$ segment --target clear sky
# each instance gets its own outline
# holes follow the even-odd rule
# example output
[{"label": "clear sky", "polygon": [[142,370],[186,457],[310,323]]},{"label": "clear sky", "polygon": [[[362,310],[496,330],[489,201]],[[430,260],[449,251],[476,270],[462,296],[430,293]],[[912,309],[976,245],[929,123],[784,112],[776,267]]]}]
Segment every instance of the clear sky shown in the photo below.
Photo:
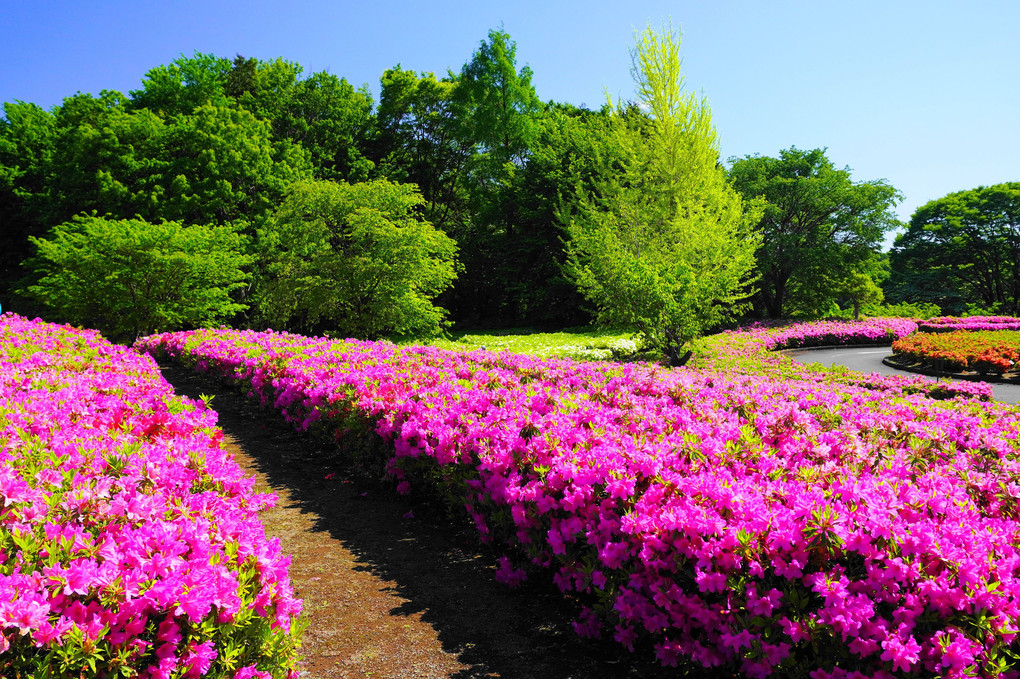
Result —
[{"label": "clear sky", "polygon": [[851,0],[508,0],[504,2],[423,0],[328,1],[182,0],[155,2],[147,0],[0,0],[0,101],[24,100],[49,108],[77,91],[136,90],[146,70],[196,51],[226,57],[283,58],[302,65],[306,73],[327,70],[377,94],[379,76],[396,63],[417,71],[458,71],[492,28],[504,28],[517,43],[518,65],[530,65],[539,98],[597,108],[607,93],[626,99],[633,95],[628,53],[636,29],[671,21],[683,32],[682,52],[688,87],[708,96],[724,156],[775,155],[782,149],[826,147],[834,164],[849,167],[855,180],[886,179],[905,195],[897,213],[906,221],[917,207],[949,192],[1020,179],[1020,0]]}]

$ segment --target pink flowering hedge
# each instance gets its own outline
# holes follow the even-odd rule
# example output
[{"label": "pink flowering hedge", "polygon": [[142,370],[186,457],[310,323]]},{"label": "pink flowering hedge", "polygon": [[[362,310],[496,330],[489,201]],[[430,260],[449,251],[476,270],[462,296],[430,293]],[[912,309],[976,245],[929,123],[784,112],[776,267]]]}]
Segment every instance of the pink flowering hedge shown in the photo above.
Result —
[{"label": "pink flowering hedge", "polygon": [[970,317],[937,317],[918,323],[919,332],[934,333],[940,333],[960,331],[985,331],[1008,330],[1015,331],[1020,330],[1020,318],[1005,316],[974,316]]},{"label": "pink flowering hedge", "polygon": [[[283,333],[218,330],[157,335],[139,341],[139,348],[220,375],[281,412],[297,426],[356,446],[360,461],[383,466],[402,492],[430,493],[463,505],[484,539],[502,550],[498,577],[512,585],[536,572],[550,572],[559,587],[582,606],[576,629],[583,635],[611,638],[631,649],[649,642],[665,665],[692,664],[753,677],[1016,676],[1020,611],[1020,541],[1018,463],[1020,420],[1016,409],[962,398],[940,402],[895,386],[872,389],[841,382],[532,358],[527,356],[309,338]],[[369,433],[379,445],[365,445]]]},{"label": "pink flowering hedge", "polygon": [[253,493],[253,482],[221,448],[215,413],[196,402],[175,396],[150,357],[108,343],[98,333],[27,320],[9,313],[0,317],[0,664],[2,677],[225,677],[240,679],[296,676],[296,620],[301,605],[293,597],[287,574],[289,558],[281,555],[277,541],[267,539],[256,513],[275,498]]},{"label": "pink flowering hedge", "polygon": [[874,344],[889,345],[917,331],[916,321],[899,318],[871,318],[863,321],[823,321],[772,326],[761,324],[704,338],[695,352],[690,365],[702,369],[828,384],[841,384],[864,387],[894,394],[920,394],[941,399],[962,397],[990,400],[993,392],[988,384],[974,382],[938,383],[915,376],[860,374],[841,367],[806,366],[777,352],[785,349]]}]

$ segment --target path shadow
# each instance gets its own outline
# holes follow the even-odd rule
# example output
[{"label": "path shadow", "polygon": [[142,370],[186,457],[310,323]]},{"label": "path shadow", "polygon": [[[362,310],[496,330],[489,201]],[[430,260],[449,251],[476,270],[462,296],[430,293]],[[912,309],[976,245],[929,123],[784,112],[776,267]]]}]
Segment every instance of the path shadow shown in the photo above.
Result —
[{"label": "path shadow", "polygon": [[[658,665],[647,648],[633,655],[614,642],[583,640],[576,636],[570,624],[576,611],[551,582],[528,582],[514,591],[494,580],[494,560],[476,540],[473,528],[411,503],[383,485],[354,477],[339,466],[339,457],[307,436],[293,431],[276,413],[262,410],[227,387],[177,366],[163,365],[163,375],[179,394],[197,399],[200,394],[215,394],[212,406],[225,433],[235,438],[275,489],[286,489],[299,510],[312,516],[315,531],[324,531],[356,556],[359,568],[392,583],[393,592],[405,601],[388,612],[393,616],[418,615],[436,630],[444,651],[455,655],[466,668],[448,676],[458,679],[497,677],[505,679],[603,679],[632,678],[662,679],[688,675]],[[413,519],[404,518],[408,511],[416,513]]]}]

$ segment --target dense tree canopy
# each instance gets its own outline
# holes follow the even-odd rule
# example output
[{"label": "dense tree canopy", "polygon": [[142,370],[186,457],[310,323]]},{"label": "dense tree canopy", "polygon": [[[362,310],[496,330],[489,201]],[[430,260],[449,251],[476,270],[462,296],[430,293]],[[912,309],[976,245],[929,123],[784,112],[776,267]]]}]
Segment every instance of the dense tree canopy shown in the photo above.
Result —
[{"label": "dense tree canopy", "polygon": [[393,181],[413,183],[418,186],[424,199],[423,210],[426,219],[449,234],[464,229],[470,218],[463,176],[471,148],[462,137],[453,101],[456,79],[452,77],[439,79],[432,73],[417,73],[397,67],[385,71],[381,80],[381,94],[376,116],[376,136],[373,150],[380,174]]},{"label": "dense tree canopy", "polygon": [[38,252],[33,265],[39,279],[28,287],[27,293],[67,321],[99,329],[113,338],[130,340],[160,330],[200,326],[229,319],[245,308],[230,295],[247,284],[249,258],[241,253],[241,236],[228,227],[187,226],[179,222],[152,223],[139,220],[115,220],[93,216],[76,218],[53,228],[46,238],[32,239]]},{"label": "dense tree canopy", "polygon": [[[5,103],[0,124],[0,290],[6,307],[28,309],[29,299],[16,297],[54,272],[32,256],[67,223],[97,234],[101,224],[153,230],[165,223],[235,233],[231,246],[247,277],[243,286],[226,285],[236,316],[229,322],[372,335],[389,332],[436,333],[448,318],[463,327],[579,326],[597,314],[602,321],[639,330],[650,343],[676,354],[689,339],[742,310],[750,293],[760,314],[824,314],[839,304],[861,310],[879,299],[878,243],[893,222],[890,210],[899,194],[884,182],[852,182],[848,170],[836,170],[823,151],[784,150],[777,159],[751,156],[734,161],[727,183],[707,102],[683,89],[677,35],[644,33],[633,54],[637,100],[591,110],[537,97],[530,67],[518,63],[518,47],[505,31],[493,29],[461,66],[438,76],[396,65],[382,73],[377,104],[367,90],[329,72],[306,73],[298,63],[197,53],[148,70],[132,92],[77,93],[50,110],[19,101]],[[983,248],[972,232],[973,250],[984,258],[972,267],[965,247],[957,248],[954,263],[923,268],[910,239],[892,264],[907,266],[884,286],[890,300],[914,299],[909,289],[939,284],[954,299],[1008,305],[1006,263],[997,283],[975,277],[996,250]],[[338,238],[361,248],[363,261],[401,261],[419,280],[413,305],[392,278],[388,304],[343,302],[343,276],[372,276],[377,268],[352,269],[337,249]],[[300,210],[353,197],[366,203],[398,201],[400,210],[376,212],[396,230],[368,232],[364,206],[335,221]],[[423,250],[418,261],[391,258],[414,242]],[[49,304],[49,313],[67,321],[70,307]],[[1006,235],[990,237],[1000,251],[1010,244]],[[763,217],[747,222],[760,197]]]},{"label": "dense tree canopy", "polygon": [[565,274],[566,254],[563,244],[568,235],[559,217],[561,210],[575,194],[590,195],[622,169],[626,154],[616,130],[617,120],[610,106],[598,111],[558,104],[548,106],[539,118],[537,136],[525,166],[513,175],[514,181],[503,190],[504,203],[513,219],[494,268],[506,294],[503,309],[507,317],[536,324],[553,326],[580,325],[589,320],[574,281]]},{"label": "dense tree canopy", "polygon": [[760,224],[762,241],[757,253],[758,289],[756,305],[763,314],[776,318],[798,311],[810,314],[824,311],[846,285],[864,271],[886,232],[898,225],[892,210],[901,195],[884,180],[853,182],[849,169],[837,170],[821,148],[809,151],[792,148],[780,152],[779,157],[751,156],[731,160],[730,177],[735,188],[747,199],[762,198],[765,202]]},{"label": "dense tree canopy", "polygon": [[461,148],[467,153],[461,176],[470,217],[449,233],[461,246],[464,269],[462,284],[451,296],[450,302],[462,316],[481,320],[512,316],[516,304],[512,298],[514,273],[507,270],[506,250],[518,244],[518,205],[514,200],[520,172],[533,151],[543,107],[531,82],[532,72],[527,66],[517,68],[516,45],[504,31],[492,31],[461,70],[452,94]]},{"label": "dense tree canopy", "polygon": [[53,151],[55,131],[54,116],[37,105],[21,102],[8,102],[3,105],[4,116],[0,120],[0,295],[12,288],[20,276],[20,264],[31,251],[29,237],[44,235],[45,229],[37,215],[46,208],[40,199],[44,195],[47,178],[47,171]]},{"label": "dense tree canopy", "polygon": [[354,184],[314,181],[295,184],[287,197],[258,233],[259,251],[264,260],[265,274],[259,297],[259,316],[272,325],[297,325],[307,330],[330,328],[345,336],[374,339],[393,333],[433,337],[443,330],[446,312],[433,304],[434,297],[450,286],[456,276],[455,259],[456,243],[429,223],[415,218],[413,212],[423,201],[412,185],[377,180]]},{"label": "dense tree canopy", "polygon": [[906,232],[898,236],[890,255],[894,273],[887,285],[890,297],[898,301],[937,303],[947,314],[964,311],[968,303],[1013,314],[1020,313],[1020,181],[952,193],[922,206],[914,213]]}]

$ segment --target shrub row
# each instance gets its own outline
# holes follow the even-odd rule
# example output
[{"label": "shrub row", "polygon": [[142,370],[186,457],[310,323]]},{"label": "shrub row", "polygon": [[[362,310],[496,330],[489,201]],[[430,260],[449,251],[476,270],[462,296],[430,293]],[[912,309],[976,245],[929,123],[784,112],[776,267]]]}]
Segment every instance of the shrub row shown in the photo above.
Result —
[{"label": "shrub row", "polygon": [[994,331],[960,331],[948,333],[911,335],[892,344],[895,357],[909,362],[920,363],[926,367],[950,372],[971,371],[987,374],[1002,374],[1013,371],[1020,356],[1020,332],[1004,330]]},{"label": "shrub row", "polygon": [[1017,459],[1020,424],[1016,410],[972,400],[937,401],[893,387],[877,391],[843,383],[539,359],[489,352],[457,353],[430,348],[222,330],[157,335],[138,342],[141,349],[183,361],[237,383],[304,429],[359,444],[371,433],[400,492],[432,492],[466,507],[483,539],[503,548],[498,577],[513,585],[533,570],[550,571],[559,587],[584,605],[575,626],[585,636],[609,636],[629,648],[649,639],[663,664],[694,664],[753,676],[849,677],[966,676],[1014,672],[1017,653],[1015,622],[1020,614],[1020,488]]},{"label": "shrub row", "polygon": [[1020,330],[1020,318],[1005,316],[974,316],[970,317],[938,317],[929,319],[918,324],[918,331],[928,333],[938,333],[962,331],[973,331]]},{"label": "shrub row", "polygon": [[814,347],[881,344],[888,345],[917,331],[917,323],[911,319],[891,318],[873,318],[860,321],[825,321],[779,325],[760,324],[703,338],[690,364],[701,369],[770,377],[776,379],[791,379],[822,384],[859,386],[892,394],[920,394],[939,399],[966,398],[991,399],[992,391],[989,385],[982,383],[937,383],[914,376],[863,374],[838,366],[824,368],[820,365],[806,366],[777,352],[782,350]]},{"label": "shrub row", "polygon": [[229,677],[241,679],[295,676],[298,602],[293,596],[287,573],[289,558],[281,555],[278,540],[268,540],[255,513],[275,501],[272,496],[253,493],[253,483],[221,448],[215,413],[196,402],[175,396],[150,357],[108,343],[98,333],[32,321],[7,313],[0,320],[0,677]]}]

